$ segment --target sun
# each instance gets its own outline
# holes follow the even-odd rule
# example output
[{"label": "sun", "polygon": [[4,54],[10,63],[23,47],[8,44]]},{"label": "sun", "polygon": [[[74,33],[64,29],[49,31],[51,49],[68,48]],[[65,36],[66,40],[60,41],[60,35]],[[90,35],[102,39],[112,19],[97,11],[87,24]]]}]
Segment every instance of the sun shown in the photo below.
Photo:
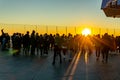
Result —
[{"label": "sun", "polygon": [[91,30],[87,28],[86,27],[83,31],[82,29],[82,35],[85,35],[86,36],[91,34]]}]

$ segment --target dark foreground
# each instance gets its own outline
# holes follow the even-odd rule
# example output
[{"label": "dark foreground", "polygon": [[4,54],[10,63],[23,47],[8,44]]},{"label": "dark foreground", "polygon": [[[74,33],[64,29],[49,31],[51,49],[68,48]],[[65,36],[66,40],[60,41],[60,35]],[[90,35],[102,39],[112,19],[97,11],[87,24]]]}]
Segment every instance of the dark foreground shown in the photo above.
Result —
[{"label": "dark foreground", "polygon": [[102,63],[101,60],[97,61],[96,60],[95,54],[93,53],[90,55],[87,54],[89,53],[83,54],[79,52],[75,55],[71,62],[69,62],[66,58],[66,60],[61,63],[63,64],[59,64],[59,60],[58,62],[57,60],[55,65],[52,65],[53,55],[53,51],[49,51],[49,55],[47,57],[46,55],[42,57],[40,56],[36,56],[32,57],[28,56],[27,57],[23,56],[19,56],[15,57],[11,55],[9,51],[0,52],[0,80],[120,80],[120,55],[111,55],[109,56],[109,60],[107,64],[106,63]]}]

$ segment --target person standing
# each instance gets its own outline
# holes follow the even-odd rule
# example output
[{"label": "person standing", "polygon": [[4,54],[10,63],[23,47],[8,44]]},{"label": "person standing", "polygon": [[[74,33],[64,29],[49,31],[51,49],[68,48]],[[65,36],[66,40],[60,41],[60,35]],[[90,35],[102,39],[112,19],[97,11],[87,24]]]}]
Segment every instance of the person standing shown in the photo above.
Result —
[{"label": "person standing", "polygon": [[43,54],[43,48],[44,40],[42,35],[40,35],[39,42],[39,46],[41,57]]},{"label": "person standing", "polygon": [[35,53],[36,41],[35,31],[33,29],[31,36],[31,42],[30,40],[31,44],[31,55],[35,55]]},{"label": "person standing", "polygon": [[26,55],[30,54],[29,53],[30,45],[30,40],[29,31],[27,31],[27,32],[23,37],[23,51],[25,54]]},{"label": "person standing", "polygon": [[56,58],[58,55],[60,59],[60,65],[62,63],[61,52],[61,36],[60,38],[59,34],[56,34],[55,40],[54,51],[53,62],[52,63],[54,66]]},{"label": "person standing", "polygon": [[95,42],[94,40],[95,46],[96,56],[96,60],[99,60],[101,51],[101,41],[100,34],[99,34],[94,37]]},{"label": "person standing", "polygon": [[110,40],[111,42],[110,36],[106,33],[105,33],[102,38],[102,61],[103,63],[107,63],[108,61],[108,59],[109,51],[111,47],[110,42],[111,44]]}]

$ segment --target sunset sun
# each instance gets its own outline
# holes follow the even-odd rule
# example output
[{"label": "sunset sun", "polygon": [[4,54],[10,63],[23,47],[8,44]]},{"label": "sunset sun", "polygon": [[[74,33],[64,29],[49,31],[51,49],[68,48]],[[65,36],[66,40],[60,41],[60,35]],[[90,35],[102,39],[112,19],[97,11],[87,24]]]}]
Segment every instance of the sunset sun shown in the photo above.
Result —
[{"label": "sunset sun", "polygon": [[91,30],[87,28],[86,28],[82,30],[82,35],[85,35],[86,36],[91,34]]}]

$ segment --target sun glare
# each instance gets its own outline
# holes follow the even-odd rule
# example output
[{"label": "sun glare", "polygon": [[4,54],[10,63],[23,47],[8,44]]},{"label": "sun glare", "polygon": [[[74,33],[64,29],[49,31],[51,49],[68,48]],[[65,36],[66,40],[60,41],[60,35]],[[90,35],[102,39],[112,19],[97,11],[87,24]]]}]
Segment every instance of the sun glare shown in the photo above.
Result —
[{"label": "sun glare", "polygon": [[82,31],[82,35],[85,35],[86,36],[91,34],[91,30],[87,28],[86,28]]}]

